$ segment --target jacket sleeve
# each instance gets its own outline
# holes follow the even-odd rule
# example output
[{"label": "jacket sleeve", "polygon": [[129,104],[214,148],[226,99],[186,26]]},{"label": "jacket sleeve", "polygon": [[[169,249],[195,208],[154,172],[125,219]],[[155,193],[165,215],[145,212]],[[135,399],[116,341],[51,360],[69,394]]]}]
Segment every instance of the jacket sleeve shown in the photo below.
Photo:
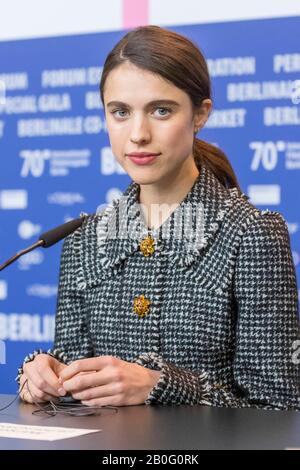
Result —
[{"label": "jacket sleeve", "polygon": [[60,353],[63,362],[68,363],[78,359],[93,356],[93,350],[86,324],[86,320],[83,290],[79,289],[80,282],[82,282],[80,272],[80,257],[79,244],[81,227],[72,234],[65,238],[62,250],[60,265],[59,281],[55,325],[55,335],[53,348],[50,351],[55,353],[57,357]]},{"label": "jacket sleeve", "polygon": [[291,253],[289,236],[286,224],[280,213],[276,212],[263,211],[248,228],[242,238],[236,263],[233,284],[233,292],[237,310],[236,343],[233,373],[234,386],[229,388],[221,384],[212,384],[206,371],[193,372],[182,369],[166,361],[156,353],[146,353],[139,356],[134,360],[140,365],[162,371],[159,380],[146,399],[145,404],[186,404],[190,405],[205,404],[216,406],[239,407],[254,407],[268,409],[295,409],[300,411],[299,387],[300,383],[299,362],[293,353],[300,338],[298,306],[298,296],[295,270]]},{"label": "jacket sleeve", "polygon": [[78,288],[81,281],[79,261],[80,263],[80,252],[79,247],[81,227],[64,239],[60,262],[59,280],[57,302],[56,306],[55,335],[53,347],[48,350],[39,349],[29,354],[25,357],[22,365],[18,370],[18,374],[15,380],[20,384],[20,379],[23,372],[23,365],[35,359],[38,354],[48,354],[63,363],[68,364],[77,359],[93,356],[93,350],[86,326],[84,306],[84,298],[81,290]]}]

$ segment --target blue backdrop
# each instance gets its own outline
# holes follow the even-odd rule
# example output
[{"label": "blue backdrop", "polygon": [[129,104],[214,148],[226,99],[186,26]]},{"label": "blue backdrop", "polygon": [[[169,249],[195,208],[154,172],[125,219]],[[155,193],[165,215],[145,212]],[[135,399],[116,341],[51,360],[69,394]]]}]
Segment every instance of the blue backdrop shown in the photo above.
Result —
[{"label": "blue backdrop", "polygon": [[[110,147],[98,90],[102,67],[107,54],[126,31],[41,39],[0,42],[0,264],[17,251],[33,243],[43,231],[79,216],[80,212],[95,212],[99,205],[109,202],[125,190],[130,180],[116,162]],[[213,85],[214,111],[199,137],[221,147],[229,157],[236,172],[243,190],[257,207],[280,211],[288,223],[294,259],[299,280],[300,238],[299,234],[300,106],[300,56],[299,43],[300,17],[185,26],[169,28],[189,37],[198,44],[208,61]],[[16,391],[15,377],[17,368],[26,354],[39,347],[50,348],[53,338],[61,243],[47,250],[40,249],[27,255],[0,273],[0,393],[12,393]]]}]

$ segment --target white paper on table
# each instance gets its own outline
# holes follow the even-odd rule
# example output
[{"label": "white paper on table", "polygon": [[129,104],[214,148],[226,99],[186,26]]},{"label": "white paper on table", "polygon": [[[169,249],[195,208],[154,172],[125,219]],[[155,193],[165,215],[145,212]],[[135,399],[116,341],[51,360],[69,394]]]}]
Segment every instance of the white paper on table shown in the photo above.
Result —
[{"label": "white paper on table", "polygon": [[61,439],[76,437],[87,434],[102,431],[102,429],[91,429],[69,428],[59,427],[37,426],[25,425],[10,423],[0,423],[0,437],[10,438],[25,439],[40,440],[53,441]]}]

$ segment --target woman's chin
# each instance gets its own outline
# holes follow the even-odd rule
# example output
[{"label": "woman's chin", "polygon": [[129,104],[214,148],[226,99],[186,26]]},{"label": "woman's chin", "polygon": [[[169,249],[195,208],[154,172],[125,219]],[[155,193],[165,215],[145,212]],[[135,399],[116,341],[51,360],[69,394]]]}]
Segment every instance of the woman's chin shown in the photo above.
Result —
[{"label": "woman's chin", "polygon": [[131,171],[127,173],[133,181],[138,184],[145,185],[157,183],[160,179],[159,175],[155,172],[155,175],[154,172],[142,169],[142,170]]},{"label": "woman's chin", "polygon": [[155,178],[132,178],[137,184],[142,185],[150,185],[157,184],[159,181],[159,179]]}]

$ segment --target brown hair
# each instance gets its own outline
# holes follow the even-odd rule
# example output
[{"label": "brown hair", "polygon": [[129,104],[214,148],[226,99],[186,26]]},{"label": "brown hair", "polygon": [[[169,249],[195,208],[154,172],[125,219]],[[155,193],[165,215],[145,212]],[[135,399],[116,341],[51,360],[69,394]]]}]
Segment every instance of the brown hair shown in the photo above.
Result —
[{"label": "brown hair", "polygon": [[[110,72],[115,68],[127,61],[142,69],[158,74],[188,94],[192,103],[193,111],[200,106],[203,100],[207,98],[211,99],[211,85],[209,73],[206,61],[198,46],[186,37],[155,25],[148,25],[139,27],[127,33],[114,47],[105,60],[100,83],[100,95],[104,107],[104,90],[105,82]],[[215,146],[195,137],[193,147],[193,152],[196,165],[200,171],[202,165],[209,167],[224,187],[236,187],[241,194],[241,189],[234,171],[225,153]]]}]

